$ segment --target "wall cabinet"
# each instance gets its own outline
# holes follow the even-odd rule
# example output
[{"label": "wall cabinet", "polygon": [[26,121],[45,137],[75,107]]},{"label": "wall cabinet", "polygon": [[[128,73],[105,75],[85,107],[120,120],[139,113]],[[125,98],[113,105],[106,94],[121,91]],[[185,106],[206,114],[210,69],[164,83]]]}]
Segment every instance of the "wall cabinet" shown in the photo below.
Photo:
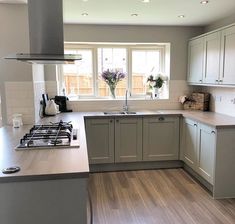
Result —
[{"label": "wall cabinet", "polygon": [[204,62],[204,66],[203,83],[207,83],[216,84],[220,83],[222,78],[220,78],[220,54],[221,36],[221,32],[215,32],[204,37],[204,51],[205,55]]},{"label": "wall cabinet", "polygon": [[189,83],[196,84],[221,85],[235,85],[235,62],[235,26],[230,26],[232,27],[222,29],[220,30],[189,41],[188,50],[188,75],[187,80]]},{"label": "wall cabinet", "polygon": [[186,118],[184,119],[183,130],[183,158],[184,162],[206,180],[213,185],[213,180],[215,160],[215,156],[216,130],[211,127],[194,121]]},{"label": "wall cabinet", "polygon": [[90,164],[98,164],[120,162],[125,162],[142,161],[142,118],[136,118],[102,118],[86,119],[86,127],[87,143],[89,159]]},{"label": "wall cabinet", "polygon": [[188,64],[188,78],[187,76],[188,82],[197,83],[202,83],[202,81],[204,73],[204,56],[205,58],[204,51],[204,38],[198,38],[198,39],[190,41],[189,40],[188,51],[188,59],[189,57]]},{"label": "wall cabinet", "polygon": [[179,158],[179,117],[156,116],[154,117],[147,117],[143,118],[143,161],[150,161],[171,160],[178,160]]},{"label": "wall cabinet", "polygon": [[221,68],[222,84],[230,84],[235,85],[235,60],[235,26],[232,26],[232,27],[225,29],[222,31],[222,35],[221,54]]}]

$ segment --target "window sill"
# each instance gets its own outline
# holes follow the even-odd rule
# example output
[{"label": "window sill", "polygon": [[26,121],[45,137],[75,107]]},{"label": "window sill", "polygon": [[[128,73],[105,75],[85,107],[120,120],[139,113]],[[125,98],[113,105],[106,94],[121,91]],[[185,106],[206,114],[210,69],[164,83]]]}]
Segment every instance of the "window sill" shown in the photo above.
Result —
[{"label": "window sill", "polygon": [[[72,102],[86,102],[86,101],[90,102],[94,101],[95,102],[100,101],[98,102],[107,101],[115,101],[113,102],[125,101],[125,98],[118,98],[114,99],[104,98],[76,98],[72,97],[74,98],[69,98],[69,101]],[[159,101],[163,102],[161,101],[167,101],[168,103],[169,99],[170,98],[149,99],[151,98],[128,98],[128,101],[145,101],[152,102],[150,101],[154,102]]]}]

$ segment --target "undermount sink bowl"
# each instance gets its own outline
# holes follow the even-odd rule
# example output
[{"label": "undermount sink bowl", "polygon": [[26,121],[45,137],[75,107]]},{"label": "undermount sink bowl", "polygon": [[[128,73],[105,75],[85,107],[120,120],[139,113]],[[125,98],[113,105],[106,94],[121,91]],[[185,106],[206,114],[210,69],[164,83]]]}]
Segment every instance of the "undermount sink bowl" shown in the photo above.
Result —
[{"label": "undermount sink bowl", "polygon": [[125,112],[125,114],[135,114],[137,113],[132,111],[129,111]]},{"label": "undermount sink bowl", "polygon": [[104,112],[105,115],[127,115],[136,114],[136,112],[130,111],[125,112],[123,111],[112,111],[110,112]]},{"label": "undermount sink bowl", "polygon": [[122,112],[118,111],[120,112],[116,111],[117,112],[112,111],[110,112],[104,112],[105,115],[118,115],[123,114],[124,116],[125,112]]}]

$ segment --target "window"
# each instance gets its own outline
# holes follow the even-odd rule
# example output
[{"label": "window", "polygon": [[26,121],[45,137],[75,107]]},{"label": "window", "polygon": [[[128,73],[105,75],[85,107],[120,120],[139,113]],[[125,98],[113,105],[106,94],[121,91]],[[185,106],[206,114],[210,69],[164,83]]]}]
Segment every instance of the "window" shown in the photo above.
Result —
[{"label": "window", "polygon": [[[102,80],[101,75],[102,72],[108,69],[118,70],[127,74],[125,78],[119,82],[116,88],[116,96],[122,98],[125,94],[125,89],[130,89],[132,97],[145,98],[148,88],[146,85],[147,77],[152,74],[155,75],[165,72],[165,45],[135,44],[126,45],[116,44],[109,44],[105,45],[101,44],[74,44],[66,45],[65,43],[65,53],[72,54],[81,54],[83,59],[73,64],[63,65],[61,68],[61,86],[66,90],[66,94],[70,97],[75,96],[81,98],[108,98],[110,94],[108,85]],[[164,93],[163,93],[161,98],[168,98],[168,86],[167,82],[162,89]]]},{"label": "window", "polygon": [[[98,96],[109,96],[109,88],[107,84],[102,80],[101,75],[102,72],[108,69],[118,70],[119,71],[127,73],[127,50],[124,48],[111,48],[105,47],[107,48],[98,48]],[[125,91],[127,88],[127,77],[124,78],[126,79],[124,79],[117,84],[116,91],[116,95],[119,96],[123,96],[125,95]]]},{"label": "window", "polygon": [[69,96],[94,96],[94,85],[93,70],[93,66],[92,49],[80,49],[78,50],[65,50],[66,55],[67,54],[81,54],[83,59],[84,60],[78,61],[76,61],[75,65],[71,64],[63,65],[64,83],[66,91]]},{"label": "window", "polygon": [[157,74],[161,72],[162,70],[160,60],[160,55],[161,53],[159,49],[133,49],[131,50],[132,64],[132,86],[131,91],[132,89],[132,94],[137,95],[144,95],[146,92],[146,81],[147,79],[150,74]]}]

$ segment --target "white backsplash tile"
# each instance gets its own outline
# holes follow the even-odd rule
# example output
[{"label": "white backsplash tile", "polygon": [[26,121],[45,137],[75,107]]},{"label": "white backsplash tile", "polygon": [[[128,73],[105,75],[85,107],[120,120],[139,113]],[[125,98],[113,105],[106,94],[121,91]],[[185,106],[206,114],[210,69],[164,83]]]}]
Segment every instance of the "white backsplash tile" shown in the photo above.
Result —
[{"label": "white backsplash tile", "polygon": [[224,114],[228,115],[233,116],[235,117],[235,88],[227,87],[202,87],[202,90],[205,91],[209,92],[211,94],[210,103],[210,110],[215,112]]},{"label": "white backsplash tile", "polygon": [[45,82],[43,81],[36,81],[38,82],[34,82],[34,112],[32,113],[35,113],[35,122],[38,122],[40,119],[39,113],[40,109],[40,102],[42,99],[42,94],[46,93],[45,92]]},{"label": "white backsplash tile", "polygon": [[30,124],[34,123],[34,104],[33,87],[33,83],[31,82],[5,82],[6,105],[7,113],[7,118],[8,124],[12,124],[12,115],[15,113],[21,113],[22,115],[23,123],[26,124]]},{"label": "white backsplash tile", "polygon": [[58,96],[58,85],[57,81],[45,81],[45,85],[46,93],[48,94],[49,98],[54,98],[57,94]]},{"label": "white backsplash tile", "polygon": [[[193,88],[187,85],[187,82],[184,80],[172,80],[169,82],[170,90],[169,95],[169,99],[165,100],[130,100],[128,101],[129,109],[132,110],[149,110],[170,109],[182,109],[182,105],[178,102],[179,96],[187,94],[191,92],[192,92]],[[124,102],[124,100],[82,100],[78,101],[69,101],[68,104],[68,108],[73,110],[74,111],[103,111],[122,110]]]}]

